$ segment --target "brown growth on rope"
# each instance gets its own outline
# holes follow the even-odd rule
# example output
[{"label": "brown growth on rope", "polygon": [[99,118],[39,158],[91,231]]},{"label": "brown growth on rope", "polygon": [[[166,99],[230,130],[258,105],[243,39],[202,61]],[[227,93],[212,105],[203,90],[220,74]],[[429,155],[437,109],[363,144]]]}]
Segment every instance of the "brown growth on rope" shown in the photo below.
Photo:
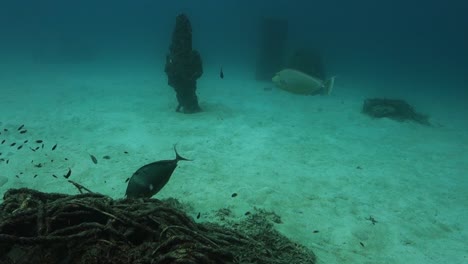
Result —
[{"label": "brown growth on rope", "polygon": [[[162,201],[154,199],[130,199],[114,200],[98,193],[88,193],[76,195],[50,194],[28,189],[11,189],[4,194],[4,202],[0,206],[0,263],[10,264],[40,263],[44,264],[55,263],[102,263],[232,263],[315,263],[315,258],[313,253],[291,242],[274,231],[271,224],[259,225],[259,216],[254,214],[248,218],[256,221],[244,221],[231,227],[223,227],[213,224],[199,224],[182,212],[174,207],[174,202]],[[250,229],[240,233],[241,229]]]}]

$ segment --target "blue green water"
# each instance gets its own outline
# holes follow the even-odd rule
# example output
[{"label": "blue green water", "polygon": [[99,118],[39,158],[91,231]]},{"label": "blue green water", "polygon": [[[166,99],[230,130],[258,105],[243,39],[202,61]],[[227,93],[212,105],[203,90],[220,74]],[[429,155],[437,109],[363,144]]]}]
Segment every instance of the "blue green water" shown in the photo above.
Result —
[{"label": "blue green water", "polygon": [[[124,180],[145,163],[172,157],[172,144],[179,142],[180,152],[196,161],[182,164],[159,197],[174,197],[190,203],[205,215],[216,209],[229,206],[240,217],[255,206],[273,210],[283,217],[284,224],[277,226],[283,233],[316,251],[319,257],[332,263],[375,261],[379,263],[401,263],[403,256],[413,263],[433,263],[446,258],[457,264],[466,261],[467,215],[468,87],[468,4],[462,1],[285,1],[186,1],[92,1],[26,0],[0,2],[0,130],[0,142],[5,139],[7,143],[0,146],[0,189],[27,187],[47,191],[77,192],[74,188],[52,177],[73,170],[72,178],[115,198],[121,198],[125,188]],[[336,86],[331,96],[297,97],[274,88],[270,82],[254,80],[261,37],[260,24],[266,17],[287,21],[286,53],[296,49],[310,49],[321,55],[328,76],[336,76]],[[200,51],[205,72],[198,82],[200,103],[205,112],[191,116],[174,113],[176,103],[173,91],[167,84],[164,66],[176,15],[186,13],[192,24],[194,49]],[[360,113],[363,100],[370,97],[405,99],[420,112],[430,115],[431,127],[388,120],[373,120]],[[46,154],[31,151],[37,139],[46,141]],[[50,164],[39,173],[31,165],[31,159]],[[371,214],[379,220],[377,227],[369,227],[364,219]],[[90,163],[89,153],[98,156],[99,164]],[[17,128],[24,124],[29,131],[18,135]],[[240,193],[237,201],[230,198],[232,192]],[[315,229],[322,230],[318,236],[309,235]],[[363,250],[358,241],[364,241],[368,247]],[[55,143],[59,146],[53,153],[50,149]],[[221,66],[225,78],[218,77]],[[101,158],[110,154],[111,160]]]}]

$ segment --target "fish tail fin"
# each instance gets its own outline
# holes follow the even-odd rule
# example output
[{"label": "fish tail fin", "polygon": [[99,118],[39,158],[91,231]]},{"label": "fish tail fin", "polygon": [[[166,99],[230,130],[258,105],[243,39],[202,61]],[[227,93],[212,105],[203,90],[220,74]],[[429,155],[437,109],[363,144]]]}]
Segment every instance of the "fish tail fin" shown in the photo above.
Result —
[{"label": "fish tail fin", "polygon": [[324,86],[324,92],[326,95],[330,95],[333,89],[335,77],[337,76],[334,76],[329,79],[325,81]]},{"label": "fish tail fin", "polygon": [[177,151],[176,146],[178,144],[174,144],[174,150],[176,155],[176,159],[177,161],[181,160],[188,161],[193,161],[190,159],[188,159],[181,156],[179,154]]}]

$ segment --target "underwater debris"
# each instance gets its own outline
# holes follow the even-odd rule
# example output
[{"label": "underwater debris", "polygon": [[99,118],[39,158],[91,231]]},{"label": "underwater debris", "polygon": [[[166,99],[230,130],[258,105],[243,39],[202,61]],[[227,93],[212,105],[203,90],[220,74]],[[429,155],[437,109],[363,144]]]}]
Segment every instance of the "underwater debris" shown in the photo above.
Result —
[{"label": "underwater debris", "polygon": [[374,225],[379,222],[372,216],[370,216],[364,219],[367,220],[371,222],[373,226]]},{"label": "underwater debris", "polygon": [[74,196],[54,193],[46,193],[24,188],[8,190],[4,195],[3,202],[0,206],[0,263],[14,263],[19,264],[40,263],[44,264],[59,263],[65,259],[70,263],[215,263],[302,264],[313,264],[317,261],[314,253],[303,246],[291,241],[276,231],[271,223],[261,212],[253,214],[243,220],[221,225],[213,223],[197,223],[183,211],[179,209],[181,203],[174,199],[161,200],[153,199],[126,199],[114,200],[109,197],[96,193],[82,193]]},{"label": "underwater debris", "polygon": [[407,120],[416,122],[425,125],[431,125],[428,120],[428,116],[416,112],[413,107],[403,100],[395,99],[391,99],[374,98],[370,99],[366,99],[363,104],[362,112],[374,118],[382,118],[386,117],[394,120],[402,122]]}]

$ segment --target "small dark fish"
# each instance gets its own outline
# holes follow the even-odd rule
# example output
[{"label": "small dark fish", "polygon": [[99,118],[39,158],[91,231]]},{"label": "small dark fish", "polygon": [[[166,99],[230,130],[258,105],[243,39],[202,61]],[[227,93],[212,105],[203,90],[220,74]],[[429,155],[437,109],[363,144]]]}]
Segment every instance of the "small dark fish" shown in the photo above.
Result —
[{"label": "small dark fish", "polygon": [[51,175],[55,178],[59,178],[54,174]]},{"label": "small dark fish", "polygon": [[200,211],[199,213],[198,213],[196,218],[199,219],[201,215]]},{"label": "small dark fish", "polygon": [[106,155],[102,157],[104,158],[102,159],[106,159],[109,160],[110,158],[110,156]]},{"label": "small dark fish", "polygon": [[26,140],[23,142],[24,144],[28,143],[28,140]]},{"label": "small dark fish", "polygon": [[20,150],[23,146],[24,145],[19,145],[17,148],[17,150]]},{"label": "small dark fish", "polygon": [[22,130],[21,129],[20,134],[24,134],[28,131],[26,130]]},{"label": "small dark fish", "polygon": [[36,150],[30,147],[29,147],[34,153]]},{"label": "small dark fish", "polygon": [[20,131],[24,126],[24,124],[20,126],[17,130]]},{"label": "small dark fish", "polygon": [[16,145],[15,141],[14,143],[11,143],[10,146],[12,147]]},{"label": "small dark fish", "polygon": [[237,197],[237,193],[234,193],[230,196],[234,198],[235,197]]},{"label": "small dark fish", "polygon": [[39,143],[43,143],[43,140],[37,140],[34,142]]},{"label": "small dark fish", "polygon": [[3,144],[7,141],[5,140],[6,139],[2,140],[1,144]]},{"label": "small dark fish", "polygon": [[68,161],[68,158],[64,158],[65,161]]},{"label": "small dark fish", "polygon": [[2,152],[0,152],[0,157],[2,154]]},{"label": "small dark fish", "polygon": [[91,159],[94,164],[97,164],[98,162],[97,158],[93,155],[91,154],[89,154],[89,155]]},{"label": "small dark fish", "polygon": [[369,218],[365,218],[365,219],[370,221],[372,224],[373,225],[374,225],[379,222],[372,216],[367,217]]},{"label": "small dark fish", "polygon": [[71,174],[72,172],[70,168],[69,169],[66,175],[63,176],[67,179],[71,176]]},{"label": "small dark fish", "polygon": [[124,154],[130,154],[126,151],[124,151]]},{"label": "small dark fish", "polygon": [[131,178],[127,178],[125,181],[126,184],[130,179]]},{"label": "small dark fish", "polygon": [[19,175],[15,175],[17,179],[18,177],[19,179]]},{"label": "small dark fish", "polygon": [[41,148],[43,149],[44,148],[44,144],[42,144]]},{"label": "small dark fish", "polygon": [[365,247],[364,243],[360,242],[359,242],[362,247]]},{"label": "small dark fish", "polygon": [[244,215],[247,216],[251,214],[248,210]]},{"label": "small dark fish", "polygon": [[36,174],[32,177],[35,178],[39,175]]},{"label": "small dark fish", "polygon": [[225,78],[224,77],[223,68],[221,67],[219,76],[220,76],[221,79]]},{"label": "small dark fish", "polygon": [[33,150],[35,151],[39,149],[39,147],[37,147]]},{"label": "small dark fish", "polygon": [[6,132],[9,130],[6,128],[4,128],[3,131]]},{"label": "small dark fish", "polygon": [[56,143],[52,148],[52,151],[56,149],[57,145]]},{"label": "small dark fish", "polygon": [[126,191],[126,197],[129,198],[149,198],[157,193],[166,185],[177,166],[178,161],[183,160],[189,161],[188,159],[181,157],[177,152],[175,144],[174,149],[176,156],[176,158],[172,160],[163,160],[154,162],[146,165],[138,169],[131,177],[128,183]]},{"label": "small dark fish", "polygon": [[7,159],[6,162],[7,165],[9,163],[9,159]]}]

